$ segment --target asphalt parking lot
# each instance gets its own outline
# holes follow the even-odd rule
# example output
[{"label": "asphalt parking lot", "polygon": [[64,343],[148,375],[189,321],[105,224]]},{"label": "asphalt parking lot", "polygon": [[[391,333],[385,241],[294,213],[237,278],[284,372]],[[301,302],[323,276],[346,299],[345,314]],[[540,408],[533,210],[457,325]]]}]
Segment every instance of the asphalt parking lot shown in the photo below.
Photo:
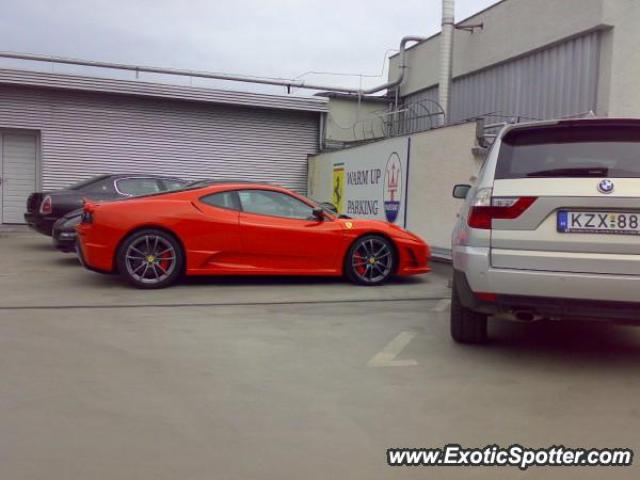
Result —
[{"label": "asphalt parking lot", "polygon": [[463,469],[393,468],[386,466],[387,447],[438,447],[451,442],[476,447],[517,443],[528,446],[640,447],[635,427],[640,424],[640,329],[590,324],[490,324],[492,344],[480,347],[457,346],[448,338],[448,266],[437,265],[433,274],[376,288],[359,287],[329,279],[198,279],[161,291],[138,291],[125,286],[115,278],[84,271],[72,256],[53,251],[48,238],[21,230],[0,232],[0,462],[3,479],[89,478],[94,479],[238,479],[259,478],[290,479],[467,478],[637,478],[639,469],[569,468],[528,470],[484,468]]}]

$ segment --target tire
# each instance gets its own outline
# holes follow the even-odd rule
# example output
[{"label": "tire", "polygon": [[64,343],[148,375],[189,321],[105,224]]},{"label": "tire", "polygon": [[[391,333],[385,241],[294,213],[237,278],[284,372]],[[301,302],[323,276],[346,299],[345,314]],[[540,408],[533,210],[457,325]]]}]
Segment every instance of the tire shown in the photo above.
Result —
[{"label": "tire", "polygon": [[116,254],[116,262],[119,274],[130,284],[140,289],[154,289],[163,288],[173,284],[182,273],[184,264],[184,255],[181,245],[174,236],[162,230],[154,229],[145,229],[134,232],[128,236],[119,248]]},{"label": "tire", "polygon": [[455,342],[465,344],[481,344],[486,343],[488,339],[487,332],[487,315],[479,313],[464,307],[461,303],[455,282],[452,289],[452,295],[450,319],[450,324],[451,336]]},{"label": "tire", "polygon": [[346,255],[344,268],[345,274],[350,281],[359,285],[374,286],[381,285],[387,281],[394,273],[396,268],[397,258],[394,246],[391,241],[380,235],[367,235],[357,239],[351,246]]}]

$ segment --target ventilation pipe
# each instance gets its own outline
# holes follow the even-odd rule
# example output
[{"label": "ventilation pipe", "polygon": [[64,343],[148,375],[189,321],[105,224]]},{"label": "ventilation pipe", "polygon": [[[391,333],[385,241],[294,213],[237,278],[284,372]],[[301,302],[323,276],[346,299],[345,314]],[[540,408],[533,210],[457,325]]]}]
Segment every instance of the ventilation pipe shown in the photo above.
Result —
[{"label": "ventilation pipe", "polygon": [[452,74],[452,62],[455,24],[455,0],[442,0],[442,22],[440,68],[439,93],[439,102],[445,114],[445,123],[448,122],[450,109],[449,105]]},{"label": "ventilation pipe", "polygon": [[400,65],[399,63],[400,73],[397,79],[371,89],[360,91],[366,95],[378,92],[387,89],[391,89],[400,86],[404,80],[405,72],[407,67],[406,62],[406,45],[410,42],[420,42],[426,40],[426,37],[412,36],[406,36],[402,38],[400,45]]},{"label": "ventilation pipe", "polygon": [[318,90],[358,95],[363,96],[372,94],[397,87],[403,82],[406,68],[405,53],[407,43],[425,41],[425,37],[407,36],[401,39],[400,48],[400,73],[396,79],[373,88],[367,89],[358,89],[309,84],[299,80],[257,77],[211,72],[195,71],[146,66],[139,66],[79,59],[73,58],[9,52],[0,52],[0,58],[6,58],[22,60],[55,63],[105,68],[110,69],[134,71],[136,75],[141,72],[212,79],[279,86],[285,86],[290,92],[291,88]]}]

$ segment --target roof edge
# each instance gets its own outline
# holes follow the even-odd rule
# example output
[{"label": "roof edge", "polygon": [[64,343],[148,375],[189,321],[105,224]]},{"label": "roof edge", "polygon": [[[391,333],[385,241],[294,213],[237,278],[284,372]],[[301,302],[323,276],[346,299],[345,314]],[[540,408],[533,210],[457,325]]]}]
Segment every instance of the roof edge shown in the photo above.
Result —
[{"label": "roof edge", "polygon": [[119,95],[160,98],[194,102],[241,106],[272,109],[323,112],[328,111],[328,99],[320,97],[298,97],[228,90],[213,89],[204,87],[196,87],[132,80],[125,80],[69,74],[40,72],[33,70],[25,70],[5,68],[0,68],[0,85],[14,85],[63,90],[108,93]]},{"label": "roof edge", "polygon": [[[510,0],[497,0],[496,2],[467,17],[462,20],[454,23],[456,27],[464,26],[464,24],[468,22],[474,18],[487,12],[488,11],[493,9]],[[406,52],[421,45],[441,35],[442,31],[439,31],[427,37],[423,40],[412,45],[406,48]],[[388,58],[393,58],[399,55],[399,51],[395,53]]]}]

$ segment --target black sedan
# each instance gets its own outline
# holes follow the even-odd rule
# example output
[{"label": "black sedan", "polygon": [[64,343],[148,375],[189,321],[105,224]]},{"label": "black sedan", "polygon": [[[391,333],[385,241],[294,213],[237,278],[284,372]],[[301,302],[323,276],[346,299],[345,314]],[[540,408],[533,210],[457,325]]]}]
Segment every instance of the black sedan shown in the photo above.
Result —
[{"label": "black sedan", "polygon": [[162,192],[181,188],[189,182],[178,178],[151,175],[129,174],[122,174],[118,175],[101,175],[75,184],[65,189],[32,193],[27,200],[27,210],[24,216],[26,223],[35,230],[51,237],[54,223],[66,214],[82,207],[83,199],[96,200],[111,200],[140,195]]}]

